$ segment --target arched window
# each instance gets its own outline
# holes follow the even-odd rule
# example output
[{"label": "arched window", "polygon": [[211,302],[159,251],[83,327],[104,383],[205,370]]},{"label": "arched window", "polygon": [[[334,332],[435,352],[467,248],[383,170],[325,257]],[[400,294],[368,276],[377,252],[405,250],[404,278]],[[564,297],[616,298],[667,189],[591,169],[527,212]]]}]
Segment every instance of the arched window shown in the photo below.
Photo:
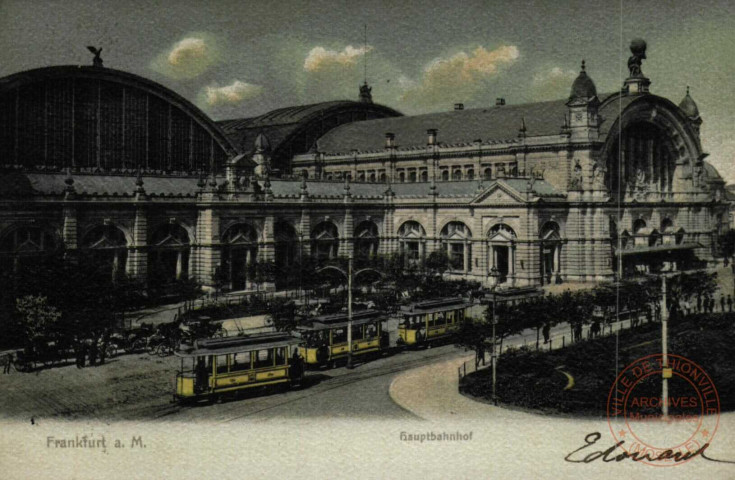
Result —
[{"label": "arched window", "polygon": [[309,177],[309,173],[307,169],[303,169],[302,172],[302,177],[308,179]]},{"label": "arched window", "polygon": [[375,257],[378,252],[379,240],[378,227],[373,221],[363,221],[356,227],[354,236],[355,240],[355,252],[357,257],[365,259]]},{"label": "arched window", "polygon": [[381,172],[379,178],[379,179],[381,183],[385,183],[387,179],[387,176],[385,172]]},{"label": "arched window", "polygon": [[405,177],[405,172],[401,171],[399,174],[399,182],[401,183],[405,183],[406,175]]},{"label": "arched window", "polygon": [[492,168],[490,167],[486,167],[483,172],[484,179],[486,180],[490,180],[492,177]]},{"label": "arched window", "polygon": [[409,180],[411,183],[415,183],[417,180],[417,173],[415,169],[413,169],[409,171]]},{"label": "arched window", "polygon": [[468,227],[464,223],[457,221],[453,221],[444,226],[440,234],[442,248],[446,249],[446,252],[449,259],[449,265],[451,270],[466,272],[471,268],[471,233]]},{"label": "arched window", "polygon": [[156,285],[165,284],[188,276],[189,250],[190,239],[187,231],[177,223],[167,223],[161,225],[152,232],[149,242],[150,247],[148,265],[149,278],[152,284]]},{"label": "arched window", "polygon": [[311,233],[312,249],[312,255],[319,260],[325,260],[337,258],[338,254],[339,242],[338,230],[334,223],[328,221],[324,221],[315,226]]},{"label": "arched window", "polygon": [[421,173],[421,182],[428,182],[428,171],[424,170]]},{"label": "arched window", "polygon": [[424,260],[426,232],[422,225],[415,221],[407,221],[401,225],[398,231],[400,251],[404,256],[408,264],[417,264]]},{"label": "arched window", "polygon": [[633,231],[634,235],[637,234],[646,228],[646,224],[645,220],[641,219],[636,219],[633,224]]},{"label": "arched window", "polygon": [[441,180],[444,181],[449,181],[449,171],[447,170],[442,170],[441,175]]},{"label": "arched window", "polygon": [[365,176],[365,172],[359,172],[358,177],[358,181],[363,182],[364,182],[366,177]]},{"label": "arched window", "polygon": [[127,259],[127,241],[123,231],[113,225],[101,225],[94,228],[85,234],[82,240],[81,245],[83,253],[87,261],[91,262],[99,268],[104,270],[110,277],[113,281],[121,279],[125,271]]},{"label": "arched window", "polygon": [[490,229],[488,240],[490,246],[489,257],[489,268],[491,276],[495,276],[497,283],[505,283],[508,278],[514,279],[515,272],[515,265],[516,233],[511,227],[505,224],[496,224]]},{"label": "arched window", "polygon": [[466,173],[466,179],[469,180],[474,180],[474,169],[468,169]]},{"label": "arched window", "polygon": [[256,230],[250,225],[246,223],[240,223],[232,225],[228,228],[222,237],[222,272],[227,280],[230,289],[235,290],[242,290],[248,287],[248,283],[253,280],[253,274],[251,266],[255,264],[257,257],[257,244],[258,236]]},{"label": "arched window", "polygon": [[375,172],[371,172],[369,176],[369,181],[371,182],[375,182],[376,180],[376,176]]},{"label": "arched window", "polygon": [[13,230],[4,236],[0,242],[0,259],[3,267],[16,270],[24,265],[35,262],[53,253],[57,250],[57,242],[55,237],[51,232],[36,226],[23,226]]},{"label": "arched window", "polygon": [[559,226],[556,222],[548,221],[543,226],[540,231],[541,251],[541,271],[542,281],[549,284],[556,280],[559,284],[561,280],[560,274],[561,268],[561,239]]},{"label": "arched window", "polygon": [[453,171],[453,180],[456,181],[461,181],[462,179],[462,171],[458,169]]}]

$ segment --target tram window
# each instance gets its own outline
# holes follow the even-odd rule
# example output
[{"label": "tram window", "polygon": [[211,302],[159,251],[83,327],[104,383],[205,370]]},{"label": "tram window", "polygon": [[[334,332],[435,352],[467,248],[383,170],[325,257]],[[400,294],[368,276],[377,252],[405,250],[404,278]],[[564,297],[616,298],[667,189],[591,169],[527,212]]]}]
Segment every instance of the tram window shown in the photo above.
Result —
[{"label": "tram window", "polygon": [[377,334],[377,325],[375,324],[368,324],[366,327],[366,337],[368,338],[372,338],[376,336]]},{"label": "tram window", "polygon": [[436,324],[439,325],[443,325],[447,323],[447,314],[444,312],[437,314],[436,319]]},{"label": "tram window", "polygon": [[342,343],[343,343],[347,341],[347,335],[346,328],[337,328],[339,329],[334,329],[332,333],[333,337],[333,344]]},{"label": "tram window", "polygon": [[352,340],[359,340],[363,338],[363,329],[362,331],[363,326],[361,325],[354,325],[352,328]]},{"label": "tram window", "polygon": [[404,327],[406,328],[410,328],[411,322],[411,317],[409,316],[404,316]]},{"label": "tram window", "polygon": [[227,366],[227,355],[219,355],[216,357],[216,361],[217,373],[225,373],[228,371]]},{"label": "tram window", "polygon": [[428,319],[428,325],[429,327],[433,327],[435,325],[436,321],[436,314],[429,314],[427,315]]},{"label": "tram window", "polygon": [[256,362],[255,367],[258,368],[273,366],[273,349],[267,349],[265,350],[258,350],[256,354]]},{"label": "tram window", "polygon": [[251,355],[249,351],[244,353],[236,353],[232,355],[230,371],[236,371],[247,370],[251,369]]},{"label": "tram window", "polygon": [[458,310],[457,313],[456,317],[458,321],[459,321],[463,320],[465,313],[465,311],[463,310]]},{"label": "tram window", "polygon": [[285,365],[286,363],[286,347],[280,347],[276,349],[276,365]]}]

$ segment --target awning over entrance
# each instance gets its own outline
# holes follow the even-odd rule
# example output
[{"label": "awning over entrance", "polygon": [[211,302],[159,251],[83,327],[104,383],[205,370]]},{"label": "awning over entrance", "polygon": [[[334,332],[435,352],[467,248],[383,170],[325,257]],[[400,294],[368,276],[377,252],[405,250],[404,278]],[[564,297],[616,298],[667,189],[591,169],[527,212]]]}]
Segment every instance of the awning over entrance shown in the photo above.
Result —
[{"label": "awning over entrance", "polygon": [[657,253],[667,253],[675,251],[690,250],[702,247],[704,246],[699,243],[683,243],[685,244],[671,245],[639,246],[632,249],[625,249],[620,252],[622,256],[627,256]]}]

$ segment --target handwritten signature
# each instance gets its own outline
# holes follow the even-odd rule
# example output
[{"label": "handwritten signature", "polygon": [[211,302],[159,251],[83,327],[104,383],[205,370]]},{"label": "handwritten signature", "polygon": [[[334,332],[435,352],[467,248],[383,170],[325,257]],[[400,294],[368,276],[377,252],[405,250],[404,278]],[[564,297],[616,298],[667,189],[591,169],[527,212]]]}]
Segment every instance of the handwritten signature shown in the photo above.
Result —
[{"label": "handwritten signature", "polygon": [[570,453],[565,457],[565,461],[572,463],[591,463],[595,461],[600,460],[607,463],[612,462],[620,462],[627,459],[637,462],[644,461],[648,462],[667,461],[672,461],[676,463],[685,462],[698,456],[709,461],[721,463],[730,463],[735,464],[735,461],[715,459],[706,455],[705,452],[710,444],[708,443],[703,444],[700,448],[694,451],[680,452],[675,452],[672,450],[665,450],[657,455],[652,456],[649,452],[634,452],[632,453],[625,451],[614,453],[618,448],[625,444],[624,440],[619,441],[605,450],[599,450],[588,453],[583,457],[584,453],[578,453],[589,448],[597,443],[600,439],[602,435],[598,432],[594,432],[586,435],[584,445]]}]

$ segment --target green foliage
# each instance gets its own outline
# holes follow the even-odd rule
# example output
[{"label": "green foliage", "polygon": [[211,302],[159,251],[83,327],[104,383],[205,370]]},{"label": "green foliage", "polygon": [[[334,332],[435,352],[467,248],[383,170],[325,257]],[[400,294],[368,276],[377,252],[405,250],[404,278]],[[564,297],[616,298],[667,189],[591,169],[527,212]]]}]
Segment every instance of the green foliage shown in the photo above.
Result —
[{"label": "green foliage", "polygon": [[280,332],[289,332],[295,329],[297,325],[296,311],[296,307],[293,301],[283,298],[276,297],[270,302],[267,309],[270,317],[276,330]]},{"label": "green foliage", "polygon": [[730,229],[719,237],[719,243],[722,250],[722,254],[726,257],[733,257],[735,254],[735,230]]},{"label": "green foliage", "polygon": [[445,249],[439,249],[430,253],[427,257],[424,264],[426,269],[429,274],[442,276],[441,275],[449,269],[449,258]]},{"label": "green foliage", "polygon": [[51,332],[55,330],[57,322],[61,317],[61,313],[53,306],[48,303],[47,297],[39,295],[27,295],[16,299],[16,312],[18,313],[22,328],[25,333],[27,341],[32,341],[36,338],[41,337],[48,337]]}]

